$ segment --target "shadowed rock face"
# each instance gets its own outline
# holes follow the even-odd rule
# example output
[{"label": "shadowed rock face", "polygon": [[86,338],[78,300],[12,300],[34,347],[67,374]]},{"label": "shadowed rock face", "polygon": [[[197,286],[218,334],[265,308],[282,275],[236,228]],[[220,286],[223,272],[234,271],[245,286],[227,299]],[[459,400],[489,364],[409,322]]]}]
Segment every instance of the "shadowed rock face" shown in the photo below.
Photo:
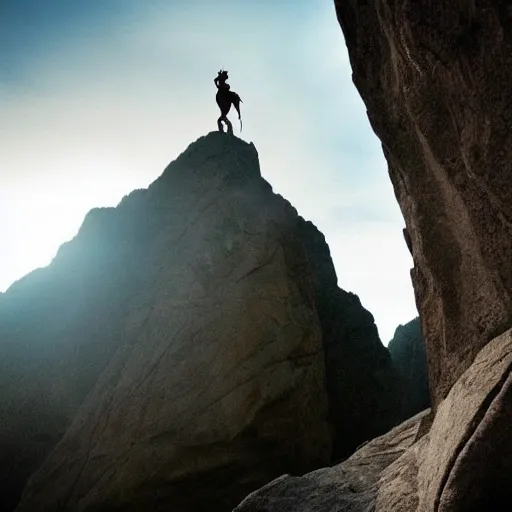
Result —
[{"label": "shadowed rock face", "polygon": [[337,15],[345,35],[353,71],[353,79],[367,107],[370,122],[382,142],[394,190],[406,221],[405,239],[414,259],[412,277],[426,345],[433,413],[414,418],[369,443],[342,464],[310,473],[300,478],[282,477],[247,497],[236,512],[330,512],[338,510],[357,512],[474,512],[482,510],[509,510],[512,499],[512,334],[511,326],[512,255],[511,148],[512,8],[507,1],[489,0],[478,2],[441,2],[430,0],[335,0]]},{"label": "shadowed rock face", "polygon": [[354,81],[366,105],[371,125],[382,142],[396,196],[404,216],[411,241],[414,264],[412,277],[428,355],[430,383],[434,407],[438,406],[451,387],[485,344],[512,325],[512,188],[509,183],[512,173],[512,105],[510,87],[512,76],[512,9],[508,2],[489,0],[478,2],[442,2],[431,0],[336,0],[335,5],[350,55]]},{"label": "shadowed rock face", "polygon": [[[115,208],[91,211],[76,238],[62,247],[51,266],[27,276],[0,298],[2,383],[1,437],[9,442],[9,460],[18,464],[7,478],[17,488],[45,460],[26,487],[18,511],[164,510],[197,511],[227,511],[253,490],[284,472],[300,474],[329,463],[333,449],[337,455],[351,452],[359,443],[386,430],[397,418],[396,386],[388,352],[379,341],[371,315],[363,309],[356,296],[339,290],[325,238],[261,178],[256,149],[239,139],[214,132],[194,143],[146,190],[134,191]],[[3,500],[15,504],[15,490]],[[8,444],[1,442],[0,461],[7,460],[2,452]],[[334,372],[338,362],[347,372]]]},{"label": "shadowed rock face", "polygon": [[40,464],[63,435],[83,400],[123,340],[124,325],[131,297],[138,291],[140,274],[144,267],[144,254],[142,248],[147,245],[149,230],[133,216],[131,209],[122,204],[116,216],[113,209],[94,210],[88,214],[78,235],[71,243],[63,244],[50,267],[36,270],[13,285],[0,299],[0,510],[10,511],[16,504],[27,478]]},{"label": "shadowed rock face", "polygon": [[[373,511],[379,491],[379,479],[390,465],[401,458],[414,443],[421,420],[427,413],[422,413],[381,436],[371,441],[342,463],[330,468],[321,469],[300,477],[284,475],[248,496],[233,512],[330,512],[334,511],[353,512]],[[395,512],[396,508],[382,508],[382,512]],[[415,510],[405,508],[400,510]]]},{"label": "shadowed rock face", "polygon": [[430,398],[428,380],[428,370],[425,350],[419,318],[416,318],[404,325],[400,325],[395,331],[394,336],[388,345],[393,365],[401,377],[401,418],[406,419],[430,407]]},{"label": "shadowed rock face", "polygon": [[348,457],[360,444],[386,432],[400,421],[400,409],[402,390],[388,350],[381,343],[373,316],[363,308],[357,295],[338,288],[332,260],[323,236],[310,222],[304,222],[301,231],[313,269],[312,274],[316,297],[316,306],[322,330],[326,370],[326,384],[329,400],[330,417],[334,426],[333,461]]},{"label": "shadowed rock face", "polygon": [[510,404],[512,397],[512,331],[507,331],[486,345],[477,356],[474,362],[458,380],[438,408],[430,431],[422,436],[420,426],[428,411],[423,412],[366,445],[344,462],[331,468],[321,469],[301,477],[283,476],[250,495],[236,508],[234,512],[331,512],[336,509],[351,512],[473,512],[487,510],[509,510],[512,497],[512,433],[510,426],[512,415]]},{"label": "shadowed rock face", "polygon": [[367,107],[371,124],[382,142],[394,188],[408,227],[404,237],[414,257],[412,277],[426,345],[434,413],[406,422],[357,451],[351,458],[336,467],[319,470],[299,478],[283,477],[249,496],[235,511],[240,512],[329,512],[340,510],[355,512],[472,512],[483,510],[509,510],[512,499],[512,336],[511,323],[512,257],[511,146],[512,8],[509,3],[493,0],[477,2],[441,2],[430,0],[335,0],[336,10],[346,38],[356,84]]}]

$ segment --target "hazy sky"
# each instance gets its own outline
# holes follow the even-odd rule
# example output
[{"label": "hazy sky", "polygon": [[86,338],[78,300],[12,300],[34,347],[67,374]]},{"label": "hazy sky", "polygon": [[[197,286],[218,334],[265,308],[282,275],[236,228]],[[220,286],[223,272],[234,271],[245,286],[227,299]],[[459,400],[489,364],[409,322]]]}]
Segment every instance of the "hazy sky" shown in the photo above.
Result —
[{"label": "hazy sky", "polygon": [[[412,261],[402,237],[403,220],[397,206],[378,139],[371,130],[362,101],[352,83],[347,53],[331,0],[0,0],[0,291],[34,268],[48,264],[61,244],[75,235],[87,211],[96,206],[116,205],[131,190],[149,185],[192,141],[216,128],[217,110],[213,80],[221,66],[229,70],[231,87],[242,96],[243,139],[256,143],[264,178],[327,236],[341,288],[358,294],[364,306],[374,314],[383,342],[388,343],[397,325],[417,315],[409,275]],[[237,133],[236,114],[231,115]]]}]

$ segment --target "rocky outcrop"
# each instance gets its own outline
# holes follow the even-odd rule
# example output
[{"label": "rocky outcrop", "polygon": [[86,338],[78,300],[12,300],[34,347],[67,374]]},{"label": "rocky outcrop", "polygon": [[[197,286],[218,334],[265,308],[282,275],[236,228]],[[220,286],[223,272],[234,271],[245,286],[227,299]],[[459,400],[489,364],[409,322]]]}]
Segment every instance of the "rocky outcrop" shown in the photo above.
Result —
[{"label": "rocky outcrop", "polygon": [[455,384],[446,398],[439,406],[433,425],[422,444],[421,461],[418,467],[419,510],[432,511],[463,511],[498,510],[510,502],[512,495],[512,434],[509,427],[512,417],[510,402],[512,395],[512,331],[511,329],[485,346],[477,356],[474,362]]},{"label": "rocky outcrop", "polygon": [[419,318],[418,317],[403,325],[399,325],[395,331],[394,336],[388,345],[388,349],[394,366],[399,374],[401,381],[401,417],[406,419],[430,407],[430,399],[428,377],[428,371],[425,348],[422,336]]},{"label": "rocky outcrop", "polygon": [[[414,260],[412,278],[426,346],[433,413],[411,420],[364,447],[343,464],[296,479],[284,478],[249,496],[236,512],[308,511],[330,512],[336,509],[361,512],[474,512],[482,510],[509,510],[512,499],[512,438],[511,434],[512,324],[511,292],[512,288],[511,167],[509,118],[512,110],[509,90],[512,48],[512,10],[506,2],[453,2],[377,0],[335,0],[337,14],[346,38],[355,83],[367,107],[369,119],[382,143],[394,189],[406,222],[405,240]],[[385,451],[389,446],[398,456],[385,461],[374,453]],[[353,470],[359,474],[360,487],[351,486]],[[414,427],[414,433],[402,444],[401,434]]]},{"label": "rocky outcrop", "polygon": [[130,209],[121,205],[116,216],[113,209],[98,209],[88,214],[78,235],[71,243],[64,244],[49,267],[36,270],[13,285],[0,299],[0,511],[10,511],[16,505],[27,478],[41,463],[64,434],[86,396],[123,340],[124,325],[132,299],[137,293],[141,273],[145,267],[145,250],[151,230],[131,214]]},{"label": "rocky outcrop", "polygon": [[16,486],[44,461],[24,490],[18,512],[133,510],[228,511],[247,494],[285,471],[300,474],[329,463],[333,452],[344,457],[362,441],[385,431],[396,419],[396,387],[389,354],[379,341],[371,315],[363,309],[357,297],[338,289],[327,243],[315,227],[298,216],[296,211],[261,178],[255,147],[228,135],[212,133],[191,145],[147,190],[134,191],[115,208],[95,210],[88,215],[76,238],[61,248],[53,263],[18,282],[0,300],[1,325],[0,362],[11,371],[2,377],[0,421],[9,428],[0,434],[10,444],[10,462],[22,462],[10,475]]},{"label": "rocky outcrop", "polygon": [[[509,510],[512,499],[512,439],[510,434],[512,346],[511,324],[512,254],[510,186],[511,164],[508,121],[511,110],[509,87],[512,17],[512,11],[506,2],[453,2],[377,0],[335,0],[337,14],[347,43],[355,83],[365,103],[373,129],[381,139],[395,193],[406,221],[404,239],[415,261],[412,276],[426,347],[433,412],[413,419],[365,446],[343,464],[296,479],[285,477],[250,495],[236,511],[288,511],[329,512],[335,509],[363,512],[471,512],[479,510]],[[385,461],[374,453],[388,448],[397,449],[397,458]],[[403,445],[401,434],[409,428],[416,430]],[[355,470],[361,487],[351,484]]]},{"label": "rocky outcrop", "polygon": [[338,17],[346,39],[355,83],[366,105],[372,127],[382,142],[396,196],[405,219],[414,261],[412,277],[429,360],[429,374],[434,408],[438,405],[485,344],[512,325],[512,208],[510,180],[512,168],[510,117],[512,113],[510,86],[512,43],[512,12],[508,3],[495,0],[480,2],[439,2],[432,0],[376,0],[371,2],[335,0]]},{"label": "rocky outcrop", "polygon": [[282,512],[286,510],[301,512],[329,512],[333,510],[352,512],[474,512],[486,510],[508,510],[512,495],[512,433],[510,429],[512,414],[510,403],[512,396],[512,331],[508,331],[484,347],[468,370],[462,375],[439,406],[430,431],[421,437],[420,426],[428,411],[423,412],[363,447],[345,462],[331,468],[322,469],[301,477],[282,477],[248,496],[234,512]]},{"label": "rocky outcrop", "polygon": [[[414,443],[421,420],[427,413],[423,412],[384,435],[371,441],[342,463],[332,467],[318,470],[309,474],[299,477],[284,475],[248,496],[233,512],[328,512],[334,511],[353,512],[373,511],[379,490],[379,482],[385,470],[393,463],[401,458]],[[394,508],[382,509],[388,512],[398,510]]]},{"label": "rocky outcrop", "polygon": [[322,330],[326,370],[326,383],[330,406],[329,411],[334,428],[333,460],[343,459],[351,455],[357,446],[387,431],[399,422],[402,395],[401,383],[391,361],[390,354],[381,342],[372,314],[363,308],[357,295],[338,288],[333,264],[323,236],[311,223],[302,223],[301,233],[313,268],[312,275],[316,298],[316,306]]}]

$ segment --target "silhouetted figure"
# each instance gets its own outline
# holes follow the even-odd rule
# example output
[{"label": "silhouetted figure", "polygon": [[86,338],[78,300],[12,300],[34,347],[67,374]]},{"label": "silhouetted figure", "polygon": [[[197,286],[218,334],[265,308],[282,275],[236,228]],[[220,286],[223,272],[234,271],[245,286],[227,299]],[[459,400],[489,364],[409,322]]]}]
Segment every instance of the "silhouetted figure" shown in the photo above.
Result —
[{"label": "silhouetted figure", "polygon": [[214,82],[217,87],[216,101],[221,111],[221,115],[217,122],[219,131],[224,132],[222,122],[226,123],[228,133],[233,133],[232,125],[227,116],[232,104],[238,113],[241,129],[242,132],[242,123],[240,111],[240,104],[242,101],[238,94],[230,90],[230,86],[226,82],[228,78],[228,72],[221,69],[218,73],[218,75],[214,80]]}]

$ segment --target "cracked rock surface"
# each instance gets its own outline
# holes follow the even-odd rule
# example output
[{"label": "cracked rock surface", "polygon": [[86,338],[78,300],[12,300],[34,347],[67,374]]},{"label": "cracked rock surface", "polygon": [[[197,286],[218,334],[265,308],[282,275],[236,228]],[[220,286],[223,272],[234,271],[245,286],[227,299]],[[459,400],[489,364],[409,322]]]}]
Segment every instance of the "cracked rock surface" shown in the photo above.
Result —
[{"label": "cracked rock surface", "polygon": [[[73,293],[49,304],[40,321],[52,319],[52,325],[38,324],[48,350],[35,379],[20,370],[22,387],[9,383],[8,410],[1,422],[10,424],[10,447],[20,442],[16,432],[22,431],[28,448],[42,428],[37,420],[44,411],[58,427],[59,436],[48,439],[44,452],[32,454],[42,464],[26,485],[17,512],[141,510],[193,512],[230,510],[248,493],[283,473],[301,474],[330,463],[332,455],[349,452],[362,442],[388,429],[395,419],[396,392],[389,354],[381,344],[371,314],[363,309],[356,295],[339,290],[325,238],[261,178],[256,148],[236,138],[215,131],[190,145],[147,190],[134,191],[115,208],[90,212],[75,240],[63,246],[52,265],[35,275],[60,285],[51,289],[56,298],[65,284]],[[5,314],[13,296],[21,303],[41,292],[28,276],[2,298]],[[49,411],[33,402],[49,395],[54,406]],[[81,378],[82,360],[91,371],[85,384]],[[10,335],[15,342],[18,328],[13,314]],[[27,412],[36,408],[35,419],[27,423]],[[73,302],[78,301],[80,314],[71,315]],[[27,347],[34,343],[28,330],[24,339]],[[64,403],[67,415],[59,416]]]},{"label": "cracked rock surface", "polygon": [[[421,420],[427,413],[423,412],[396,427],[386,434],[373,440],[365,445],[344,462],[329,468],[320,469],[300,477],[284,475],[248,496],[233,512],[373,512],[379,489],[379,484],[385,469],[402,456],[414,443]],[[382,510],[393,511],[394,507]]]},{"label": "cracked rock surface", "polygon": [[[512,283],[512,162],[511,143],[512,95],[510,88],[512,73],[512,7],[509,2],[497,0],[446,2],[435,0],[333,0],[348,50],[355,84],[365,104],[372,128],[381,140],[395,194],[407,225],[403,236],[415,262],[411,273],[427,354],[430,391],[433,411],[419,421],[415,442],[408,447],[401,446],[394,461],[378,459],[367,448],[394,449],[400,432],[410,421],[364,447],[340,466],[320,470],[297,479],[283,478],[248,496],[236,512],[347,512],[466,512],[510,510],[512,501],[511,370]],[[344,475],[351,470],[358,472],[361,488]]]},{"label": "cracked rock surface", "polygon": [[[266,182],[260,178],[255,147],[216,132],[191,145],[144,194],[144,202],[151,210],[144,221],[154,225],[154,236],[136,295],[130,304],[122,334],[123,339],[61,441],[26,487],[19,511],[50,511],[60,506],[69,511],[100,509],[163,510],[170,506],[178,510],[225,510],[244,493],[290,466],[301,472],[329,462],[331,439],[328,431],[322,336],[306,253],[298,233],[298,216],[287,202],[274,195]],[[137,195],[125,199],[126,203],[140,199]]]},{"label": "cracked rock surface", "polygon": [[235,512],[467,512],[509,510],[512,496],[512,432],[510,428],[512,417],[510,402],[512,395],[512,331],[509,330],[486,345],[477,356],[474,362],[458,380],[438,409],[429,432],[422,436],[419,428],[429,411],[421,413],[359,449],[353,456],[337,466],[318,470],[301,477],[283,476],[250,495],[236,508]]},{"label": "cracked rock surface", "polygon": [[494,0],[459,2],[442,2],[438,0],[335,0],[337,15],[344,33],[353,72],[353,80],[366,106],[370,122],[382,144],[395,194],[406,223],[408,239],[414,262],[412,277],[427,352],[432,403],[435,409],[486,343],[512,326],[512,147],[512,94],[509,89],[512,78],[512,7],[509,2]]}]

